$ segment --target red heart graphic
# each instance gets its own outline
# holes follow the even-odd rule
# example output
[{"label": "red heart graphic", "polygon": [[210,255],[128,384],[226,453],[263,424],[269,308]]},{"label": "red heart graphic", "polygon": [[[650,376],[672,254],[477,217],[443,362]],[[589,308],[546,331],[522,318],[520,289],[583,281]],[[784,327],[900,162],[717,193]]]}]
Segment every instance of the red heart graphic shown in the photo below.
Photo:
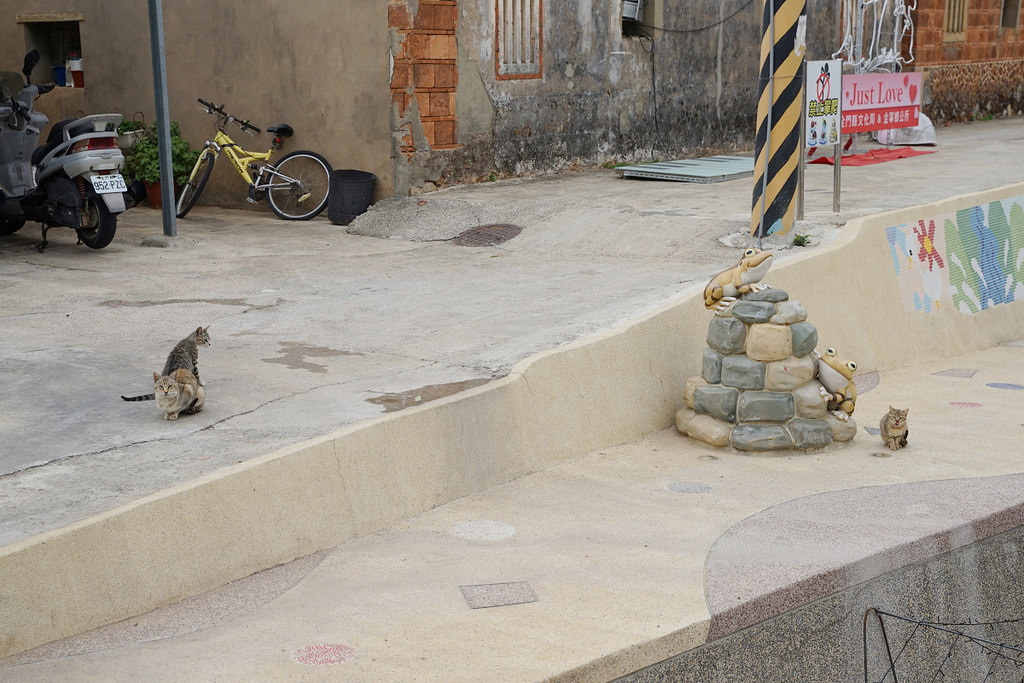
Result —
[{"label": "red heart graphic", "polygon": [[909,75],[906,75],[903,80],[904,85],[905,87],[908,85],[909,81]]},{"label": "red heart graphic", "polygon": [[910,102],[913,105],[916,101],[917,89],[916,85],[911,84],[909,88]]}]

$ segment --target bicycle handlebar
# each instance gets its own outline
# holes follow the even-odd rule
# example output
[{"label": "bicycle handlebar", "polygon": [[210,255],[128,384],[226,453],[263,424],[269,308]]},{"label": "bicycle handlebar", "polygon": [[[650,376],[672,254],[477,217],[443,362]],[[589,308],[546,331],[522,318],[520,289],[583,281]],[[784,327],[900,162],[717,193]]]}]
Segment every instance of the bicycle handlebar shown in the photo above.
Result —
[{"label": "bicycle handlebar", "polygon": [[226,120],[237,124],[243,131],[252,135],[252,131],[259,133],[263,132],[260,128],[252,124],[248,120],[238,121],[234,116],[224,112],[224,105],[215,105],[200,98],[197,101],[206,108],[207,113],[216,114]]}]

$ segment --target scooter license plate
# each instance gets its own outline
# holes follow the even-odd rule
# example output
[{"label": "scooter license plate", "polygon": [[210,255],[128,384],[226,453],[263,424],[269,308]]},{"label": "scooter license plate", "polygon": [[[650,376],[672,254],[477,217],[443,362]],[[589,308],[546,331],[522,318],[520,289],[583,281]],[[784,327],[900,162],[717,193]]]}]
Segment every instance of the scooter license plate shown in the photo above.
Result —
[{"label": "scooter license plate", "polygon": [[92,184],[95,191],[99,194],[112,193],[116,192],[121,193],[127,192],[127,187],[123,177],[119,174],[108,174],[106,175],[97,175],[92,177]]}]

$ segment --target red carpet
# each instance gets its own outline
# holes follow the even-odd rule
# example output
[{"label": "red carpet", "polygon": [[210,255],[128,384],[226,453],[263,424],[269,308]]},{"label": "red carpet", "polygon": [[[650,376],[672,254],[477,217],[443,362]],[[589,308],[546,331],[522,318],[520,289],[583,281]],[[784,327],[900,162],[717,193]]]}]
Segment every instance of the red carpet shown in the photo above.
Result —
[{"label": "red carpet", "polygon": [[[938,150],[919,150],[908,147],[898,148],[877,148],[861,154],[842,156],[842,166],[860,166],[874,164],[904,158],[933,153]],[[819,157],[808,162],[833,165],[833,157]]]}]

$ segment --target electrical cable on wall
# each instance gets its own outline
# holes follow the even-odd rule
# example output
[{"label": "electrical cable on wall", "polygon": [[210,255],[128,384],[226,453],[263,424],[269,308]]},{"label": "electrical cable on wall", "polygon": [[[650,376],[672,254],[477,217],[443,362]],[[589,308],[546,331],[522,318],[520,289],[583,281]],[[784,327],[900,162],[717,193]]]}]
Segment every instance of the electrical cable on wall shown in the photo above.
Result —
[{"label": "electrical cable on wall", "polygon": [[696,28],[681,29],[661,27],[640,23],[639,26],[643,28],[658,30],[667,33],[682,34],[699,32],[711,29],[719,26],[727,22],[752,5],[753,0],[747,0],[747,2],[727,17],[723,18],[716,22],[708,25]]},{"label": "electrical cable on wall", "polygon": [[656,41],[655,37],[643,29],[658,31],[673,34],[684,34],[702,32],[722,25],[731,20],[753,4],[753,0],[748,0],[730,15],[710,24],[695,28],[681,29],[661,27],[637,22],[629,22],[640,41],[641,48],[650,56],[651,69],[653,107],[655,136],[652,140],[650,155],[653,161],[656,144],[660,144],[660,134],[655,56],[656,48]]}]

